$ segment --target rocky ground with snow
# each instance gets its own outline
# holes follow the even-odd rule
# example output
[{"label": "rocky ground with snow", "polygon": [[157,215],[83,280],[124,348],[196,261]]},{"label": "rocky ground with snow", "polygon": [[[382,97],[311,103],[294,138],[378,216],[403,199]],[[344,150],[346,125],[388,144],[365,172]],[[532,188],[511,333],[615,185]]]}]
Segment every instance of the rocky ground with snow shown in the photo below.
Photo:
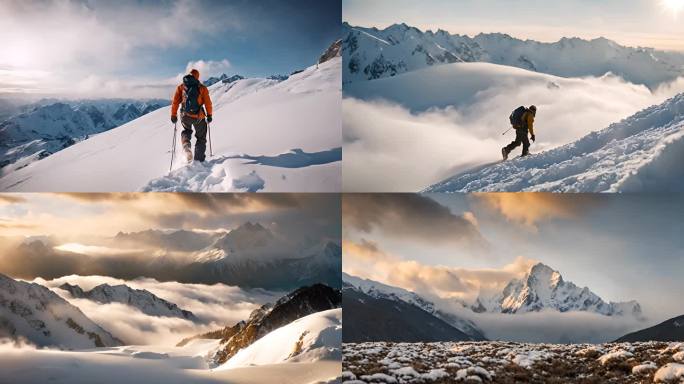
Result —
[{"label": "rocky ground with snow", "polygon": [[641,343],[573,344],[531,344],[507,342],[395,343],[376,342],[372,343],[343,343],[343,384],[398,383],[450,383],[455,382],[478,383],[684,383],[684,343],[647,342]]}]

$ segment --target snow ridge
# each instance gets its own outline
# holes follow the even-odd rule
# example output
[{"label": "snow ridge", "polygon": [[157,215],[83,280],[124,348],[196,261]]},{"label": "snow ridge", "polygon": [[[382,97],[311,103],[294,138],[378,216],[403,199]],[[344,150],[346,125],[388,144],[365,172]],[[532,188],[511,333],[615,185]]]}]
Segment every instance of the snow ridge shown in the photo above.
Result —
[{"label": "snow ridge", "polygon": [[124,284],[117,285],[101,284],[86,292],[82,290],[79,286],[66,283],[58,287],[67,291],[75,298],[83,298],[95,301],[103,304],[114,303],[120,303],[128,305],[138,309],[143,313],[154,316],[177,317],[192,321],[198,321],[197,317],[190,311],[183,310],[176,305],[161,298],[144,289],[134,289]]},{"label": "snow ridge", "polygon": [[390,286],[376,281],[361,278],[347,274],[343,272],[342,277],[343,282],[353,287],[357,290],[373,298],[401,301],[415,306],[426,312],[431,314],[464,333],[476,339],[484,339],[483,332],[471,321],[451,313],[446,313],[436,308],[434,303],[413,292],[397,287]]},{"label": "snow ridge", "polygon": [[95,323],[85,315],[76,307],[70,304],[58,295],[42,285],[15,280],[0,273],[0,336],[14,338],[24,338],[39,346],[53,346],[65,349],[70,349],[119,346],[123,343]]},{"label": "snow ridge", "polygon": [[684,171],[680,161],[684,154],[684,94],[680,94],[659,105],[652,106],[598,132],[593,132],[574,142],[542,153],[469,170],[426,188],[423,192],[457,192],[532,191],[575,192],[641,192],[656,191],[660,192],[684,190]]}]

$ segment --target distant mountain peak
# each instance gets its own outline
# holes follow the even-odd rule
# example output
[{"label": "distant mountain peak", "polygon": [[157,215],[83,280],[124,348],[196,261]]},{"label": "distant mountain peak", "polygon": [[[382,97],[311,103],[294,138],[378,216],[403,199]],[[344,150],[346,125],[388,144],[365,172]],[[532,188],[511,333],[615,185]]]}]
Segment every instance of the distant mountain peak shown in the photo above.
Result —
[{"label": "distant mountain peak", "polygon": [[563,312],[577,311],[590,312],[608,316],[630,316],[641,317],[641,307],[636,301],[620,302],[606,302],[587,287],[580,288],[573,283],[564,280],[560,272],[542,263],[537,263],[520,279],[512,279],[501,292],[492,296],[479,296],[471,309],[475,312],[495,312],[512,314],[548,310]]}]

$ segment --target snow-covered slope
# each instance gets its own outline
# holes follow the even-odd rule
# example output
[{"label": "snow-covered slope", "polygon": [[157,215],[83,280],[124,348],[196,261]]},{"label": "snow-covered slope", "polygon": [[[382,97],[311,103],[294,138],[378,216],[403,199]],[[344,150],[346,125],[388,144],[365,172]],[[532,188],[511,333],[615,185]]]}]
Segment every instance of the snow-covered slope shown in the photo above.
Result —
[{"label": "snow-covered slope", "polygon": [[177,317],[193,321],[198,320],[192,312],[183,310],[176,305],[161,298],[144,289],[133,289],[124,284],[117,285],[101,284],[88,291],[83,291],[79,286],[66,283],[58,287],[69,292],[73,298],[88,299],[104,304],[115,303],[119,303],[131,306],[146,314],[154,316]]},{"label": "snow-covered slope", "polygon": [[473,37],[449,33],[443,30],[423,32],[405,24],[395,24],[384,29],[355,27],[344,22],[343,29],[344,83],[376,79],[435,65],[459,62],[487,62],[506,65],[566,77],[601,76],[610,71],[633,83],[646,85],[653,89],[663,83],[671,81],[682,75],[684,68],[684,54],[674,54],[646,48],[634,48],[621,46],[603,37],[589,41],[576,38],[564,38],[554,43],[545,43],[529,40],[521,40],[501,33],[479,34]]},{"label": "snow-covered slope", "polygon": [[343,282],[351,286],[356,290],[375,299],[385,299],[395,301],[401,301],[417,307],[430,314],[438,318],[476,340],[480,340],[484,339],[483,332],[471,321],[455,314],[444,312],[435,308],[435,304],[428,300],[413,292],[397,287],[390,286],[382,283],[367,279],[363,279],[358,277],[343,273],[342,278]]},{"label": "snow-covered slope", "polygon": [[87,317],[77,308],[47,288],[35,283],[30,283],[14,280],[0,273],[0,337],[7,337],[15,339],[23,338],[38,346],[50,346],[68,349],[120,346],[120,341]]},{"label": "snow-covered slope", "polygon": [[302,287],[284,296],[273,303],[268,303],[253,311],[247,319],[221,329],[182,340],[177,346],[184,346],[194,339],[221,339],[219,346],[212,354],[211,360],[216,364],[224,364],[242,350],[248,347],[269,333],[296,320],[314,313],[341,307],[341,295],[340,291],[321,284],[317,284],[312,286]]},{"label": "snow-covered slope", "polygon": [[245,79],[228,83],[218,82],[209,88],[214,105],[213,122],[210,129],[214,156],[204,163],[185,164],[180,155],[176,157],[173,171],[168,175],[173,131],[168,107],[157,110],[129,123],[81,142],[0,179],[0,191],[206,191],[247,191],[332,192],[341,190],[341,111],[341,57],[336,57],[319,65],[315,65],[282,81],[267,79]]},{"label": "snow-covered slope", "polygon": [[681,165],[681,160],[684,156],[684,94],[680,94],[659,105],[653,106],[598,132],[593,132],[574,142],[554,149],[524,158],[518,158],[501,163],[489,164],[463,172],[427,188],[425,192],[523,191],[588,192],[649,192],[684,191],[684,169]]},{"label": "snow-covered slope", "polygon": [[326,359],[341,359],[342,321],[342,308],[337,308],[312,314],[296,320],[267,334],[246,348],[241,350],[224,364],[215,369],[222,370],[246,366],[272,364],[288,362],[311,362]]},{"label": "snow-covered slope", "polygon": [[63,101],[53,102],[38,102],[35,106],[0,123],[0,165],[3,175],[26,166],[32,162],[42,159],[93,135],[112,129],[169,104],[167,100],[102,100]]},{"label": "snow-covered slope", "polygon": [[472,309],[477,312],[488,312],[513,314],[549,310],[564,312],[579,311],[596,313],[607,316],[633,316],[637,318],[641,317],[641,307],[636,301],[622,302],[606,302],[586,287],[581,288],[570,282],[564,281],[560,273],[539,262],[531,268],[522,279],[512,279],[500,294],[489,297],[479,297]]}]

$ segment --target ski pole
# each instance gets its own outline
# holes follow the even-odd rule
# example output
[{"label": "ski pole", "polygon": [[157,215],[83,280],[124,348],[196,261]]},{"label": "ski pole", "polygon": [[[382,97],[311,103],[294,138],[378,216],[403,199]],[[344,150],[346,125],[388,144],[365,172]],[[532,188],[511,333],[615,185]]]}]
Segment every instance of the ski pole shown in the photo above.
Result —
[{"label": "ski pole", "polygon": [[213,153],[212,146],[211,136],[210,123],[207,123],[208,127],[208,135],[210,151],[210,157],[213,157]]},{"label": "ski pole", "polygon": [[177,123],[174,123],[174,129],[172,145],[171,156],[171,162],[169,170],[170,173],[173,165],[175,152],[176,145],[177,127]]},{"label": "ski pole", "polygon": [[512,127],[506,130],[506,131],[502,133],[502,136],[506,134],[506,133],[512,129]]}]

